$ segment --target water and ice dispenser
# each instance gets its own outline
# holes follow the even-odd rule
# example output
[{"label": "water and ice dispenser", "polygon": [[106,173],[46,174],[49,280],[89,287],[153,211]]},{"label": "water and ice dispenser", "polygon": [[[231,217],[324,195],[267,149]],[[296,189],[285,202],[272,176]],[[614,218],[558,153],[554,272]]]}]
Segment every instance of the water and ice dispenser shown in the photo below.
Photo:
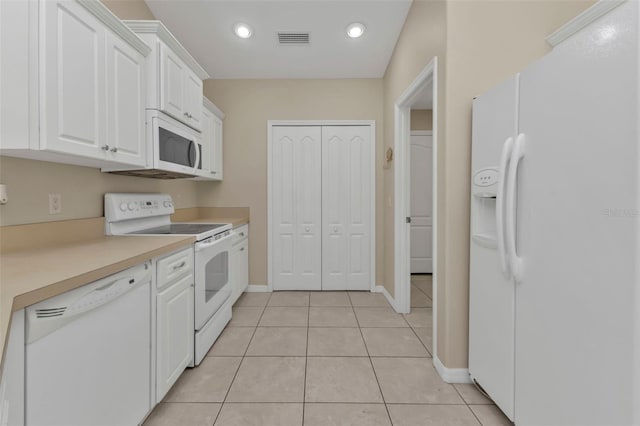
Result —
[{"label": "water and ice dispenser", "polygon": [[497,244],[496,209],[496,200],[499,176],[498,167],[488,167],[476,171],[473,176],[472,185],[471,232],[472,240],[481,245],[486,247],[495,248]]}]

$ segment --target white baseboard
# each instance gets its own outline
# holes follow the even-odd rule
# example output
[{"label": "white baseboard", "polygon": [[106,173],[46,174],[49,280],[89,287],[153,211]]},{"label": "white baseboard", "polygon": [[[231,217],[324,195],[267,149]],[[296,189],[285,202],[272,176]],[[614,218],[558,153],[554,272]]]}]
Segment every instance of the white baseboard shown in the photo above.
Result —
[{"label": "white baseboard", "polygon": [[433,363],[436,370],[440,376],[445,382],[450,383],[472,383],[469,373],[468,368],[449,368],[445,367],[439,359],[436,354],[433,354]]},{"label": "white baseboard", "polygon": [[378,293],[382,293],[385,297],[391,306],[392,307],[397,311],[394,298],[392,297],[383,285],[377,285],[375,288],[375,292]]},{"label": "white baseboard", "polygon": [[270,291],[267,285],[253,285],[249,284],[245,290],[245,292],[270,292]]}]

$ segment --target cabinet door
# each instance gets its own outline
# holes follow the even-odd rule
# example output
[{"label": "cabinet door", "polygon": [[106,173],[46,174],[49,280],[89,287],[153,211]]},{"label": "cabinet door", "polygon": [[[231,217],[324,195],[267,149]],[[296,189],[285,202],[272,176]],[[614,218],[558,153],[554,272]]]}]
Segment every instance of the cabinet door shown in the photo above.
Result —
[{"label": "cabinet door", "polygon": [[272,130],[271,149],[272,162],[271,177],[272,220],[271,241],[271,278],[274,290],[321,290],[322,245],[321,232],[321,126],[274,126]]},{"label": "cabinet door", "polygon": [[110,148],[106,158],[122,163],[142,166],[146,166],[145,133],[145,101],[144,57],[138,52],[113,34],[107,32],[107,70],[106,74],[107,82],[107,144]]},{"label": "cabinet door", "polygon": [[0,1],[0,144],[1,149],[15,148],[20,149],[29,149],[30,110],[31,106],[29,93],[30,85],[29,72],[32,53],[30,46],[29,15],[31,4],[25,1]]},{"label": "cabinet door", "polygon": [[183,114],[185,123],[198,130],[202,130],[202,113],[203,109],[202,105],[203,91],[203,81],[189,69],[186,67],[184,75],[184,89],[185,101]]},{"label": "cabinet door", "polygon": [[214,115],[212,125],[213,123],[212,152],[212,164],[210,172],[214,180],[223,180],[223,123],[221,119]]},{"label": "cabinet door", "polygon": [[192,362],[194,353],[194,298],[193,287],[194,279],[193,275],[189,275],[157,295],[157,402],[160,402],[167,392],[179,377],[187,366]]},{"label": "cabinet door", "polygon": [[249,282],[249,240],[245,239],[240,245],[239,254],[238,270],[239,272],[238,276],[238,280],[236,284],[239,292],[239,295],[247,289]]},{"label": "cabinet door", "polygon": [[322,290],[371,290],[371,200],[372,164],[371,131],[369,126],[322,126],[322,135]]},{"label": "cabinet door", "polygon": [[213,165],[213,146],[214,124],[213,125],[214,115],[208,109],[204,108],[202,110],[202,176],[208,178],[212,176],[211,172]]},{"label": "cabinet door", "polygon": [[105,144],[106,122],[105,107],[105,28],[97,19],[78,3],[70,1],[41,1],[40,42],[41,66],[44,77],[41,81],[41,148],[58,152],[102,159],[106,156],[102,149]]},{"label": "cabinet door", "polygon": [[241,259],[240,244],[235,244],[230,251],[230,280],[232,287],[232,294],[231,296],[232,304],[235,303],[240,296],[242,292],[240,284],[241,278]]},{"label": "cabinet door", "polygon": [[161,53],[161,109],[165,112],[184,122],[186,117],[185,98],[185,81],[186,65],[166,46],[162,44]]}]

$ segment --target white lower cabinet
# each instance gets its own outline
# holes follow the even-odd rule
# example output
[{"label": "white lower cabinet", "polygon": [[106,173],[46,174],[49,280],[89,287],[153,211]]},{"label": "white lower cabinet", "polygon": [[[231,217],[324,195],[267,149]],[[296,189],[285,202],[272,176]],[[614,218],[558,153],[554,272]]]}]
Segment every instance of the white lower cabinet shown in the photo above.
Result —
[{"label": "white lower cabinet", "polygon": [[161,292],[157,296],[157,402],[160,402],[188,365],[193,361],[193,339],[194,335],[193,314],[194,295],[193,290],[193,275],[189,275]]},{"label": "white lower cabinet", "polygon": [[157,263],[157,278],[158,288],[156,302],[156,402],[160,402],[185,369],[193,363],[194,349],[194,285],[193,262],[193,247],[160,259]]},{"label": "white lower cabinet", "polygon": [[230,252],[230,267],[232,287],[232,304],[236,302],[243,292],[247,289],[248,285],[249,248],[248,229],[248,224],[234,230],[237,237],[236,241],[233,246]]}]

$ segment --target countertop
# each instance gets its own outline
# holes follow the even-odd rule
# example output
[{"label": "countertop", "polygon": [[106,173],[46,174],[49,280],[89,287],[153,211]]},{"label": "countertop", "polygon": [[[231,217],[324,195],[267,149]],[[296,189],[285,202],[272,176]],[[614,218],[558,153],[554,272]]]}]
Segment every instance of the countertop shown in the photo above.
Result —
[{"label": "countertop", "polygon": [[3,252],[0,258],[0,343],[0,359],[3,359],[4,347],[10,324],[12,312],[110,275],[155,257],[189,245],[196,241],[192,236],[138,236],[134,237],[114,236],[101,236],[92,239],[37,249],[31,249]]},{"label": "countertop", "polygon": [[[4,360],[4,348],[13,312],[76,288],[195,242],[194,236],[104,236],[104,217],[55,222],[1,227],[0,268],[0,374]],[[171,219],[175,222],[230,223],[235,228],[249,223],[249,208],[205,208],[178,209]]]}]

